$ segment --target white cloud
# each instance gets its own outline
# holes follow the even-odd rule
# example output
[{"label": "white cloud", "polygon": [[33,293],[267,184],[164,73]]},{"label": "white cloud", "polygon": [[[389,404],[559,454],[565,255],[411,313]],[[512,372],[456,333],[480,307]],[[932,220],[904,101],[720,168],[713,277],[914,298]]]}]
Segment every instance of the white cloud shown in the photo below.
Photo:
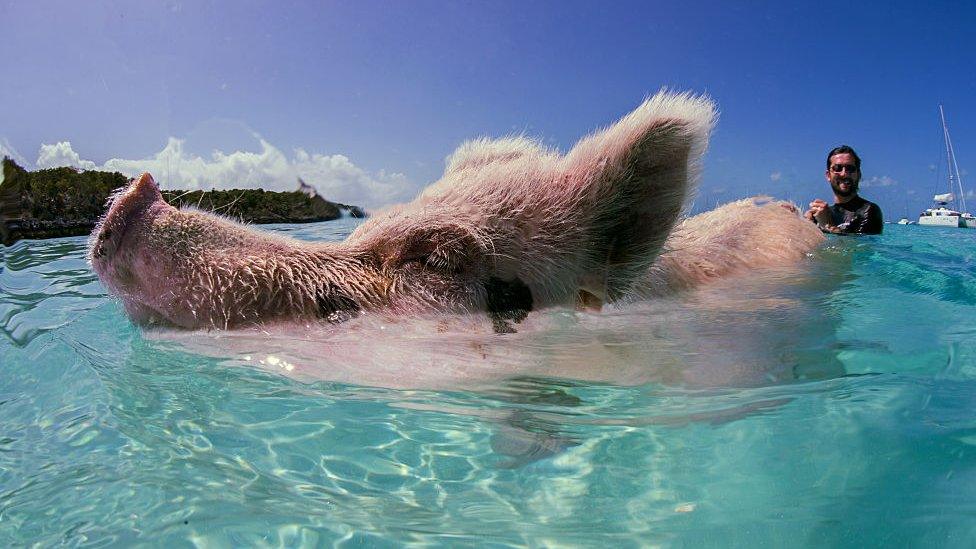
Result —
[{"label": "white cloud", "polygon": [[315,186],[321,194],[331,200],[347,203],[355,203],[356,196],[367,196],[373,198],[369,205],[382,205],[404,201],[413,197],[419,189],[402,173],[388,173],[383,170],[371,175],[353,164],[347,157],[340,155],[309,154],[304,149],[296,149],[293,164],[296,176]]},{"label": "white cloud", "polygon": [[0,160],[4,157],[9,157],[22,167],[28,168],[28,164],[25,158],[16,151],[6,138],[0,138]]},{"label": "white cloud", "polygon": [[773,182],[780,181],[782,178],[782,172],[777,171],[770,174],[770,180],[775,181]]},{"label": "white cloud", "polygon": [[147,158],[139,159],[110,159],[100,166],[79,156],[66,141],[52,145],[42,144],[37,164],[39,168],[62,166],[119,172],[132,178],[143,172],[151,172],[164,189],[199,189],[260,188],[277,191],[296,190],[298,177],[317,188],[320,194],[328,200],[374,208],[412,198],[419,189],[404,174],[381,171],[371,175],[342,155],[311,154],[302,149],[295,150],[291,158],[266,141],[260,139],[260,152],[237,151],[226,153],[217,150],[208,158],[187,152],[184,147],[184,140],[171,137],[161,151]]},{"label": "white cloud", "polygon": [[82,160],[78,154],[73,150],[69,141],[63,141],[55,144],[42,144],[40,150],[38,159],[36,164],[38,169],[43,169],[67,166],[79,169],[91,170],[96,168],[95,163],[87,160]]},{"label": "white cloud", "polygon": [[865,188],[874,187],[872,188],[887,187],[898,185],[898,182],[889,176],[885,175],[880,177],[876,176],[861,182],[860,186]]}]

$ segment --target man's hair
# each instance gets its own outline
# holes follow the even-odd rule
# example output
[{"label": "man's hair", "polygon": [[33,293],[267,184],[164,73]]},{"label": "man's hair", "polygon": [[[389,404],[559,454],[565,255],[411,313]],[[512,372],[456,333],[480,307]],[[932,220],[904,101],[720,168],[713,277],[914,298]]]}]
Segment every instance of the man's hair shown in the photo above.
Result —
[{"label": "man's hair", "polygon": [[854,159],[856,168],[860,173],[861,164],[861,160],[853,148],[847,145],[843,145],[836,147],[829,152],[827,156],[827,168],[829,169],[831,165],[831,160],[832,156],[840,154],[850,154]]}]

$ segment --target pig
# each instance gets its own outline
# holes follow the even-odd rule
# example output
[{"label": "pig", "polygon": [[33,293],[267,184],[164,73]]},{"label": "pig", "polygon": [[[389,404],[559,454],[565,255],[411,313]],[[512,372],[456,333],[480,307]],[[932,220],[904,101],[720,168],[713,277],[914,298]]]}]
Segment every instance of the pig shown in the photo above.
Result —
[{"label": "pig", "polygon": [[675,228],[665,244],[665,249],[646,274],[638,279],[631,291],[631,298],[659,297],[690,289],[760,268],[792,266],[807,256],[826,238],[816,225],[800,218],[794,205],[765,196],[760,196],[731,202],[715,209],[683,220]]},{"label": "pig", "polygon": [[136,322],[188,328],[232,328],[276,321],[322,319],[337,323],[369,310],[400,316],[431,312],[488,313],[497,332],[508,332],[533,309],[569,305],[596,311],[607,302],[667,295],[752,269],[798,261],[824,239],[815,226],[775,201],[750,199],[682,220],[701,172],[701,162],[716,115],[716,105],[706,96],[661,91],[609,127],[583,138],[565,155],[524,137],[474,140],[461,145],[448,160],[444,175],[408,204],[394,206],[371,217],[341,243],[308,243],[262,232],[196,209],[177,209],[165,202],[151,174],[143,174],[114,196],[90,238],[88,258],[107,291],[119,297],[128,315]]}]

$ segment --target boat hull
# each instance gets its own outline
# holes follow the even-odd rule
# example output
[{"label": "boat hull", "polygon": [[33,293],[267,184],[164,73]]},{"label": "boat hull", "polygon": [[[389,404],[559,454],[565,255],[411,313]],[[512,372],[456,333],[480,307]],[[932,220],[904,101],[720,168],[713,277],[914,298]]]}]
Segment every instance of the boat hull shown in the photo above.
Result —
[{"label": "boat hull", "polygon": [[950,227],[956,228],[964,227],[959,216],[948,216],[932,215],[930,216],[920,216],[918,223],[920,225]]}]

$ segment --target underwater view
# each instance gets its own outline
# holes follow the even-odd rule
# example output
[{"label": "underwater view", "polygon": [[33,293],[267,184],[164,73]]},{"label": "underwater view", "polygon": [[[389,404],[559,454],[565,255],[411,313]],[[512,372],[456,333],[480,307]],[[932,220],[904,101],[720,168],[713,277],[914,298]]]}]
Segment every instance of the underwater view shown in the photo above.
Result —
[{"label": "underwater view", "polygon": [[[976,241],[968,230],[888,225],[881,236],[832,236],[798,266],[761,270],[665,298],[618,304],[596,314],[556,308],[532,312],[514,333],[494,333],[484,314],[391,319],[367,314],[346,322],[204,331],[136,327],[102,286],[85,258],[86,237],[21,241],[0,250],[0,546],[319,546],[596,546],[971,546],[976,543],[976,419]],[[345,218],[333,222],[265,227],[303,240],[343,240],[361,221]]]}]

